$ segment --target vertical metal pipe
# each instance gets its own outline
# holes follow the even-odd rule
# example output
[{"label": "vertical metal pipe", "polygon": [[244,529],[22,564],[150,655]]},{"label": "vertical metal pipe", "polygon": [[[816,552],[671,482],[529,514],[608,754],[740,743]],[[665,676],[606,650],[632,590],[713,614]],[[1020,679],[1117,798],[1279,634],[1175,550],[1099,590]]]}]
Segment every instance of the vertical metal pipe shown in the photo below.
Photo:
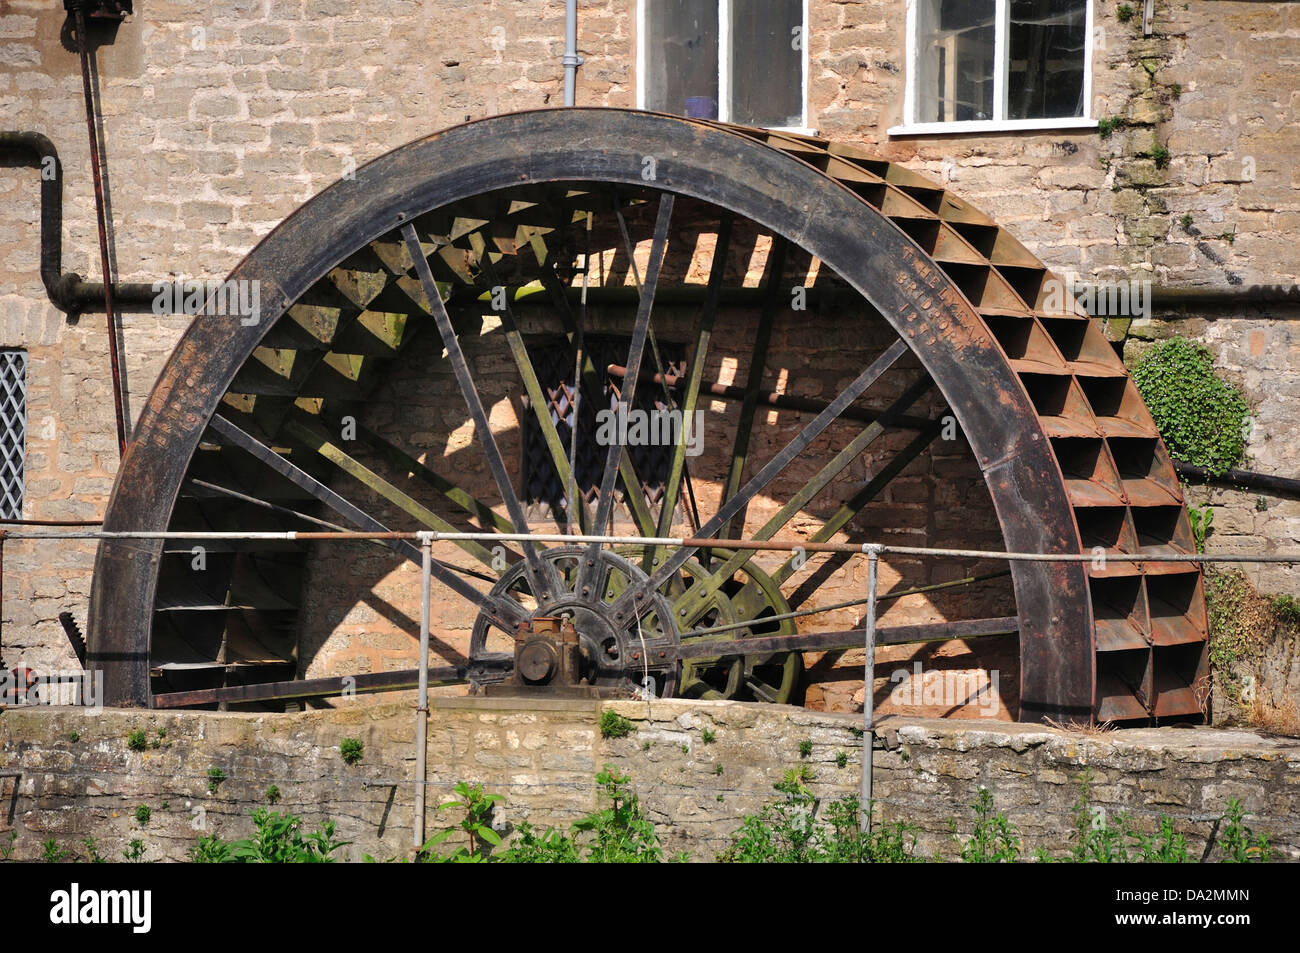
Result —
[{"label": "vertical metal pipe", "polygon": [[862,831],[870,833],[872,824],[873,768],[874,746],[874,656],[876,641],[876,624],[878,561],[882,548],[880,544],[865,544],[863,548],[867,556],[868,588],[866,611],[865,636],[862,773],[860,797],[860,805],[862,812]]},{"label": "vertical metal pipe", "polygon": [[97,136],[89,62],[89,52],[85,12],[79,5],[75,11],[75,24],[82,71],[84,97],[90,149],[90,160],[94,185],[106,314],[117,434],[120,456],[125,453],[126,439],[121,376],[117,337],[117,325],[114,312],[113,285],[109,262],[107,231],[100,164],[100,154]]},{"label": "vertical metal pipe", "polygon": [[413,846],[417,851],[424,845],[424,833],[427,769],[428,679],[431,603],[432,532],[421,532],[419,536],[422,559],[421,605],[418,693],[418,701],[416,727],[416,783],[413,825]]},{"label": "vertical metal pipe", "polygon": [[585,61],[577,53],[577,0],[566,0],[565,21],[565,51],[561,61],[564,67],[564,106],[570,107],[575,105],[576,91],[576,69]]}]

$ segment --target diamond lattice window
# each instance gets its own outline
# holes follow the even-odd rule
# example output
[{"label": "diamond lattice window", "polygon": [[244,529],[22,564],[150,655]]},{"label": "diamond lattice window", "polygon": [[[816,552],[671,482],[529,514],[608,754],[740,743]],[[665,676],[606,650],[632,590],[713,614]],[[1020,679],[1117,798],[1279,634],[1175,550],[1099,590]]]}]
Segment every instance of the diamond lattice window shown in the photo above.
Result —
[{"label": "diamond lattice window", "polygon": [[0,519],[21,519],[23,506],[26,421],[26,380],[27,354],[20,350],[2,350],[0,354]]}]

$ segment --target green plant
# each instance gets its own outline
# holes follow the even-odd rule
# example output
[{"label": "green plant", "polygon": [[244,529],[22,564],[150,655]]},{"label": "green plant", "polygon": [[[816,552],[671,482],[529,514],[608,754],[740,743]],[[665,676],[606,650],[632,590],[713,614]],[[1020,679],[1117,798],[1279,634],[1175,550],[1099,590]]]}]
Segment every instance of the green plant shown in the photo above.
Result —
[{"label": "green plant", "polygon": [[1293,626],[1300,626],[1300,601],[1291,595],[1279,595],[1272,600],[1273,611],[1285,622]]},{"label": "green plant", "polygon": [[1182,93],[1182,86],[1178,83],[1173,83],[1168,87],[1171,94],[1172,98],[1176,100],[1180,98]]},{"label": "green plant", "polygon": [[192,863],[222,863],[231,862],[231,846],[214,833],[205,836],[193,847],[189,849],[188,854]]},{"label": "green plant", "polygon": [[144,804],[137,806],[134,812],[134,816],[138,824],[142,827],[148,824],[152,814],[151,808]]},{"label": "green plant", "polygon": [[516,829],[509,848],[500,855],[499,860],[508,863],[575,863],[581,860],[578,846],[573,838],[553,828],[549,828],[543,833],[537,833],[528,822],[521,822]]},{"label": "green plant", "polygon": [[1263,496],[1260,496],[1256,498],[1254,509],[1258,512],[1267,512],[1269,505],[1267,498]]},{"label": "green plant", "polygon": [[712,744],[716,739],[716,733],[711,729],[706,727],[701,730],[701,739],[704,744]]},{"label": "green plant", "polygon": [[163,801],[160,806],[160,811],[166,812],[169,808],[169,801]]},{"label": "green plant", "polygon": [[273,806],[281,800],[281,792],[277,785],[273,784],[266,788],[264,795],[268,803]]},{"label": "green plant", "polygon": [[1103,139],[1107,139],[1117,130],[1125,125],[1125,120],[1121,117],[1115,116],[1113,117],[1103,117],[1098,120],[1098,130],[1099,136]]},{"label": "green plant", "polygon": [[214,766],[208,769],[207,774],[208,779],[207,788],[209,794],[214,794],[218,791],[219,786],[227,777],[223,769],[218,766]]},{"label": "green plant", "polygon": [[1157,343],[1136,366],[1132,375],[1172,456],[1219,474],[1238,465],[1244,457],[1246,427],[1250,409],[1239,391],[1216,376],[1208,347],[1183,338],[1173,337]]},{"label": "green plant", "polygon": [[1224,232],[1219,235],[1220,240],[1225,241],[1230,244],[1235,244],[1236,231],[1231,232]]},{"label": "green plant", "polygon": [[1118,20],[1122,23],[1126,23],[1131,20],[1135,13],[1134,7],[1127,3],[1121,3],[1118,7],[1116,13]]},{"label": "green plant", "polygon": [[599,725],[601,736],[606,739],[624,737],[631,733],[634,729],[631,721],[625,717],[611,710],[604,710],[601,715]]},{"label": "green plant", "polygon": [[69,737],[70,742],[75,743],[79,741],[81,736],[79,732],[75,729],[70,732]]},{"label": "green plant", "polygon": [[805,739],[798,742],[798,749],[800,757],[805,758],[809,757],[811,754],[814,746],[810,740]]},{"label": "green plant", "polygon": [[651,743],[647,740],[642,743],[642,751],[648,752],[651,747]]},{"label": "green plant", "polygon": [[689,745],[685,743],[680,744],[680,749],[683,754],[689,753]]},{"label": "green plant", "polygon": [[82,843],[87,852],[86,862],[97,864],[106,862],[104,858],[100,855],[97,840],[93,837],[89,836],[83,839]]},{"label": "green plant", "polygon": [[838,768],[846,768],[848,761],[848,753],[841,751],[836,753],[835,758],[835,763]]},{"label": "green plant", "polygon": [[129,749],[136,751],[144,751],[147,746],[147,739],[144,729],[135,729],[130,731],[127,737],[127,745]]},{"label": "green plant", "polygon": [[723,765],[720,763],[716,763],[714,771],[715,775],[722,775],[724,771]]},{"label": "green plant", "polygon": [[973,807],[976,817],[971,836],[964,842],[956,835],[956,823],[950,819],[949,824],[962,861],[968,863],[985,863],[1014,862],[1021,854],[1021,842],[1014,827],[1002,813],[994,810],[993,798],[988,789],[981,787]]},{"label": "green plant", "polygon": [[1193,216],[1189,213],[1185,213],[1179,218],[1179,223],[1184,230],[1190,230],[1194,222]]},{"label": "green plant", "polygon": [[1153,138],[1153,145],[1150,154],[1157,168],[1162,169],[1168,166],[1171,157],[1168,149],[1160,145],[1158,141]]},{"label": "green plant", "polygon": [[123,851],[123,857],[126,862],[140,862],[145,852],[145,846],[142,840],[138,839],[132,839],[129,843],[127,849]]},{"label": "green plant", "polygon": [[333,862],[332,853],[348,843],[335,841],[336,823],[332,820],[324,822],[318,830],[304,837],[301,830],[302,823],[299,817],[258,808],[252,812],[255,830],[253,837],[233,842],[229,846],[227,862],[246,863],[302,863]]},{"label": "green plant", "polygon": [[1242,674],[1237,670],[1239,663],[1258,656],[1267,640],[1273,637],[1276,619],[1268,610],[1268,603],[1254,589],[1243,573],[1238,570],[1224,570],[1207,567],[1203,576],[1209,619],[1209,647],[1211,668],[1215,682],[1223,693],[1234,703],[1242,703]]},{"label": "green plant", "polygon": [[1240,823],[1246,815],[1243,807],[1238,799],[1234,798],[1229,801],[1229,805],[1222,819],[1227,822],[1219,839],[1222,863],[1262,863],[1270,861],[1273,854],[1267,835],[1255,835],[1251,828]]},{"label": "green plant", "polygon": [[341,756],[346,765],[353,766],[361,761],[364,751],[364,744],[361,740],[354,738],[343,738],[339,746]]},{"label": "green plant", "polygon": [[0,861],[9,861],[15,848],[16,842],[19,836],[17,830],[11,830],[6,838],[6,842],[0,845]]},{"label": "green plant", "polygon": [[[491,826],[491,816],[495,805],[504,800],[503,796],[485,793],[481,784],[470,785],[460,781],[453,789],[456,797],[439,805],[437,810],[458,809],[463,815],[457,824],[429,838],[420,849],[420,859],[459,862],[479,862],[486,859],[483,852],[483,844],[495,847],[501,845],[501,837]],[[435,855],[432,850],[458,832],[465,833],[468,844],[459,846],[448,856]]]},{"label": "green plant", "polygon": [[1209,504],[1199,509],[1193,506],[1188,506],[1188,514],[1197,553],[1205,553],[1205,544],[1213,524],[1214,512]]},{"label": "green plant", "polygon": [[637,796],[630,790],[630,777],[620,774],[612,764],[606,764],[596,777],[602,799],[609,802],[608,806],[576,822],[573,826],[574,831],[589,835],[586,847],[586,861],[594,863],[658,863],[662,858],[662,852],[654,826],[644,815]]},{"label": "green plant", "polygon": [[48,863],[59,863],[64,861],[68,856],[68,852],[61,847],[54,838],[49,838],[42,843],[42,861]]}]

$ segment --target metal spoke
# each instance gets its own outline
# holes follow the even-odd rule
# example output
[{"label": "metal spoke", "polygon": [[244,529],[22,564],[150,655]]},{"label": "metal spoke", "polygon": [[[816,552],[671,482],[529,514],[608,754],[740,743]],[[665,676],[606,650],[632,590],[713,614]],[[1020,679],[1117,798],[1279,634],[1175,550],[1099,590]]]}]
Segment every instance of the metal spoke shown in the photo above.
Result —
[{"label": "metal spoke", "polygon": [[[554,309],[559,317],[575,358],[581,365],[580,379],[575,380],[575,388],[581,386],[589,396],[588,400],[605,392],[585,345],[582,323],[575,319],[563,286],[549,261],[548,252],[540,236],[535,233],[530,239],[530,245],[538,261],[540,281],[551,298]],[[639,493],[627,493],[626,499],[634,521],[642,535],[654,535],[654,523],[650,510]],[[626,448],[620,446],[618,452],[619,475],[625,487],[640,487],[641,483]],[[575,435],[578,417],[575,411]]]},{"label": "metal spoke", "polygon": [[[408,222],[401,230],[419,279],[423,287],[430,311],[437,325],[460,388],[465,399],[490,468],[516,533],[530,533],[522,506],[511,482],[485,410],[454,328],[437,287],[414,226]],[[532,594],[541,601],[549,601],[558,590],[558,579],[539,556],[536,544],[527,543],[523,547]]]},{"label": "metal spoke", "polygon": [[[809,541],[816,543],[826,542],[844,527],[864,508],[911,462],[933,442],[940,432],[941,427],[937,424],[919,434],[836,512]],[[772,578],[779,584],[784,582],[796,571],[794,567],[795,556],[791,555],[773,574]]]},{"label": "metal spoke", "polygon": [[[456,532],[457,528],[343,451],[323,429],[290,417],[284,426],[286,432],[385,499],[394,504],[428,528],[441,532]],[[490,566],[494,563],[494,554],[479,542],[456,540],[456,545],[485,565]]]},{"label": "metal spoke", "polygon": [[[209,426],[229,443],[244,450],[360,528],[377,532],[387,532],[388,528],[301,469],[220,415],[214,415]],[[511,634],[525,617],[521,608],[505,600],[497,600],[477,590],[436,560],[432,568],[433,576],[454,592],[479,607],[492,624]],[[389,542],[390,547],[418,565],[423,561],[420,550],[403,539]]]},{"label": "metal spoke", "polygon": [[[508,345],[530,401],[553,463],[564,487],[569,488],[573,483],[573,474],[555,423],[550,416],[547,400],[518,326],[508,295],[504,295],[504,309],[499,312]],[[480,229],[468,236],[479,266],[490,286],[494,288],[500,285],[490,252]],[[584,497],[571,493],[565,509],[576,509],[580,528],[585,533],[589,531],[591,518]],[[555,513],[556,523],[563,528],[565,524]],[[575,430],[578,417],[575,411]]]},{"label": "metal spoke", "polygon": [[[716,240],[705,302],[701,314],[687,387],[682,403],[682,439],[674,446],[655,534],[661,537],[668,535],[683,479],[686,475],[685,462],[685,451],[687,443],[686,428],[693,425],[694,414],[702,382],[705,362],[713,331],[720,294],[725,273],[727,256],[734,216],[726,215],[720,222]],[[657,549],[651,549],[643,568],[648,570],[658,553]],[[662,381],[667,391],[668,384],[666,379]]]},{"label": "metal spoke", "polygon": [[[787,243],[781,236],[774,236],[769,258],[770,273],[767,279],[755,340],[748,369],[744,395],[729,470],[725,481],[720,504],[724,505],[739,492],[748,453],[748,447],[763,374],[766,367],[772,327],[782,298],[781,282],[784,272]],[[728,519],[717,535],[725,537],[732,536],[732,520]],[[740,517],[739,532],[743,532],[745,506],[741,505],[737,512]],[[705,552],[705,566],[710,562]]]},{"label": "metal spoke", "polygon": [[[757,540],[770,540],[805,506],[886,430],[899,415],[933,387],[933,380],[927,375],[923,375],[886,409],[877,420],[870,424],[788,500],[752,537]],[[699,611],[707,597],[757,556],[757,550],[743,550],[733,554],[712,574],[689,589],[673,607],[688,621],[693,621],[694,613]]]},{"label": "metal spoke", "polygon": [[[664,193],[660,199],[646,276],[629,350],[628,363],[630,379],[625,378],[618,398],[618,413],[620,420],[632,407],[659,276],[665,255],[670,221],[675,197],[670,193]],[[615,443],[608,449],[601,481],[595,525],[596,534],[607,532],[613,511],[614,483],[623,446],[615,427]],[[596,563],[600,548],[600,543],[593,543],[588,548],[586,557],[580,566],[576,589],[583,594],[590,586],[591,569]],[[625,486],[626,494],[630,497],[642,491],[639,484],[635,486]]]},{"label": "metal spoke", "polygon": [[[900,339],[893,344],[846,388],[778,454],[770,461],[699,530],[700,538],[713,537],[723,525],[740,511],[801,453],[855,400],[896,363],[908,349],[906,342]],[[659,568],[645,585],[630,590],[614,603],[615,619],[625,617],[633,604],[647,600],[649,592],[657,590],[676,574],[695,552],[694,548],[682,547]]]}]

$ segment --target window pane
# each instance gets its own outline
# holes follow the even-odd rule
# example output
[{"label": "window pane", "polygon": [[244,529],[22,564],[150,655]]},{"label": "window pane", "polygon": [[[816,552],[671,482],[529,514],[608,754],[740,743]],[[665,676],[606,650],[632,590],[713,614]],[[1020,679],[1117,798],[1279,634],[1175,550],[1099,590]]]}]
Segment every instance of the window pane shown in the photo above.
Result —
[{"label": "window pane", "polygon": [[916,89],[917,122],[941,122],[994,119],[993,97],[996,0],[918,0],[919,74]]},{"label": "window pane", "polygon": [[1010,22],[1007,116],[1014,119],[1075,117],[1084,115],[1083,88],[1086,29],[1086,0],[1010,0]]},{"label": "window pane", "polygon": [[717,118],[718,92],[718,36],[717,3],[694,0],[646,0],[645,13],[646,109],[702,118]]},{"label": "window pane", "polygon": [[730,45],[730,119],[734,122],[758,126],[803,126],[803,31],[802,0],[731,0]]}]

